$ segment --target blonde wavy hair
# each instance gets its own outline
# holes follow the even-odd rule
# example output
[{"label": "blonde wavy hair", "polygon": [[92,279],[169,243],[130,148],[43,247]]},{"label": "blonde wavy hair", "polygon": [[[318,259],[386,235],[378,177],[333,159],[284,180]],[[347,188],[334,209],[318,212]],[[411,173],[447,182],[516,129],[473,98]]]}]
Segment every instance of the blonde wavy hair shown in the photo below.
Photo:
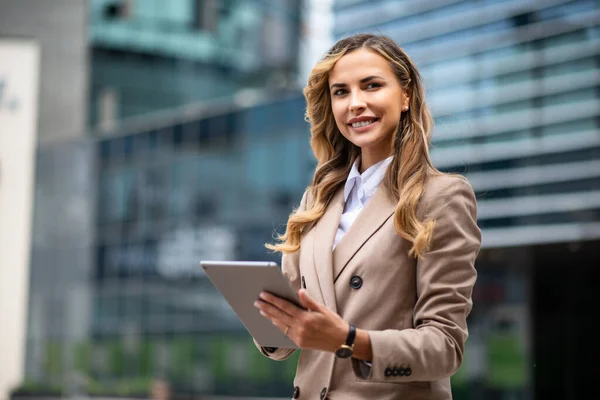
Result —
[{"label": "blonde wavy hair", "polygon": [[410,97],[409,110],[402,113],[393,142],[393,160],[387,170],[382,184],[388,197],[397,203],[394,215],[394,227],[399,235],[412,243],[409,255],[421,258],[428,249],[433,235],[434,221],[420,221],[417,215],[417,207],[429,175],[442,174],[433,165],[428,152],[433,125],[433,118],[425,102],[425,93],[421,77],[414,63],[402,49],[391,39],[383,35],[359,34],[338,41],[313,68],[303,92],[307,102],[306,119],[311,125],[311,146],[318,162],[311,185],[307,189],[310,200],[304,210],[296,210],[289,217],[285,233],[276,236],[277,244],[265,245],[271,250],[288,254],[299,250],[302,234],[315,225],[324,214],[327,207],[337,191],[343,187],[354,162],[360,154],[360,148],[348,141],[339,131],[332,112],[329,85],[329,73],[340,58],[355,50],[363,48],[374,52],[385,58],[394,72],[403,89]]}]

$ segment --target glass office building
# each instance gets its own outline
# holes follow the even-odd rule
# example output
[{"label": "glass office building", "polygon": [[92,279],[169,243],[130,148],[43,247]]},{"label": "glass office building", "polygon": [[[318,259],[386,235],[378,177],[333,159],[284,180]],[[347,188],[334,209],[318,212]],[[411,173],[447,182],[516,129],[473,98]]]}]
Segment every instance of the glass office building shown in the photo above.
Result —
[{"label": "glass office building", "polygon": [[309,181],[314,164],[308,145],[308,127],[303,117],[304,99],[296,93],[254,106],[189,120],[98,141],[99,177],[99,194],[97,214],[97,253],[95,274],[92,347],[98,352],[108,345],[120,350],[113,366],[102,365],[92,369],[95,376],[107,376],[126,382],[130,379],[164,375],[177,390],[226,394],[251,395],[287,394],[296,367],[293,359],[282,364],[270,362],[257,351],[243,327],[199,269],[200,259],[263,260],[279,261],[279,257],[266,251],[263,244],[272,240],[273,229],[283,226],[290,211],[297,203]]},{"label": "glass office building", "polygon": [[91,70],[90,77],[90,126],[109,129],[124,119],[150,115],[160,111],[193,104],[203,104],[227,100],[242,90],[261,89],[284,89],[295,84],[297,65],[300,23],[300,0],[273,0],[261,1],[239,0],[89,0],[88,13]]},{"label": "glass office building", "polygon": [[479,198],[479,223],[483,230],[483,249],[478,262],[479,278],[474,295],[475,305],[470,320],[470,337],[463,366],[453,381],[455,398],[547,398],[574,399],[584,396],[583,391],[596,362],[587,353],[585,340],[594,340],[581,316],[594,312],[590,293],[598,281],[600,222],[600,5],[598,1],[537,0],[533,1],[457,0],[400,1],[384,0],[336,0],[334,9],[336,38],[359,32],[377,32],[389,35],[414,59],[423,74],[436,124],[432,153],[437,167],[467,175]]}]

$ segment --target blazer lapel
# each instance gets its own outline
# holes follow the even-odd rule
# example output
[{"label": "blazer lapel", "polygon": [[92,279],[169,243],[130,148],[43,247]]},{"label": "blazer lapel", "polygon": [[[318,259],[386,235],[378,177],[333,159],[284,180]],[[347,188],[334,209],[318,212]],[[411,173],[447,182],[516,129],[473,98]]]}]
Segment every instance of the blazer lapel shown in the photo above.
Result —
[{"label": "blazer lapel", "polygon": [[335,282],[348,263],[363,245],[394,213],[396,204],[387,197],[384,189],[380,186],[367,204],[359,214],[354,222],[336,247],[333,253],[333,282]]},{"label": "blazer lapel", "polygon": [[326,210],[325,214],[320,219],[315,227],[314,242],[314,266],[323,298],[325,306],[333,312],[337,312],[334,288],[334,277],[333,273],[332,252],[333,244],[344,205],[344,191],[342,187],[334,196]]}]

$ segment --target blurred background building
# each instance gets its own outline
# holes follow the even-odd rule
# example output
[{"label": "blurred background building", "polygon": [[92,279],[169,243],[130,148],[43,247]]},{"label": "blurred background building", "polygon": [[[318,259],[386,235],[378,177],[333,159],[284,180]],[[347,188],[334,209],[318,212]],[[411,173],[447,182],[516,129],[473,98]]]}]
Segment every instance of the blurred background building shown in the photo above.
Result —
[{"label": "blurred background building", "polygon": [[290,396],[296,359],[276,364],[258,354],[244,329],[197,267],[199,259],[279,260],[262,247],[283,224],[311,178],[313,166],[301,89],[310,67],[335,39],[359,32],[387,33],[411,55],[423,74],[436,123],[432,153],[437,167],[466,174],[478,195],[483,242],[465,363],[453,380],[455,399],[573,399],[583,397],[598,370],[593,349],[594,288],[599,280],[600,210],[600,6],[596,0],[369,0],[305,1],[297,0],[60,0],[0,0],[0,37],[25,37],[37,40],[41,49],[36,184],[30,275],[26,362],[21,390],[122,395],[147,394],[155,377],[165,379],[176,394]]},{"label": "blurred background building", "polygon": [[116,121],[137,116],[144,116],[201,102],[230,104],[233,97],[239,97],[253,90],[288,88],[294,80],[298,69],[300,17],[300,0],[257,1],[217,0],[136,1],[132,0],[94,0],[88,2],[88,33],[91,55],[90,122],[92,126],[111,127]]}]

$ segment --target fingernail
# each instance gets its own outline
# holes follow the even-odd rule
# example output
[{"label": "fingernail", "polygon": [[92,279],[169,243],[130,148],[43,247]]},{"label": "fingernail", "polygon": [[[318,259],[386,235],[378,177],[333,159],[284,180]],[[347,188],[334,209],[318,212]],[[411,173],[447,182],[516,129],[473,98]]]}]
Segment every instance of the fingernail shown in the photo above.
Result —
[{"label": "fingernail", "polygon": [[267,317],[267,314],[261,310],[260,313],[262,315],[265,317]]},{"label": "fingernail", "polygon": [[266,299],[267,295],[266,297],[266,293],[262,292],[261,292],[259,296],[260,298],[265,299]]},{"label": "fingernail", "polygon": [[259,301],[256,301],[253,303],[256,308],[260,308],[260,304]]}]

